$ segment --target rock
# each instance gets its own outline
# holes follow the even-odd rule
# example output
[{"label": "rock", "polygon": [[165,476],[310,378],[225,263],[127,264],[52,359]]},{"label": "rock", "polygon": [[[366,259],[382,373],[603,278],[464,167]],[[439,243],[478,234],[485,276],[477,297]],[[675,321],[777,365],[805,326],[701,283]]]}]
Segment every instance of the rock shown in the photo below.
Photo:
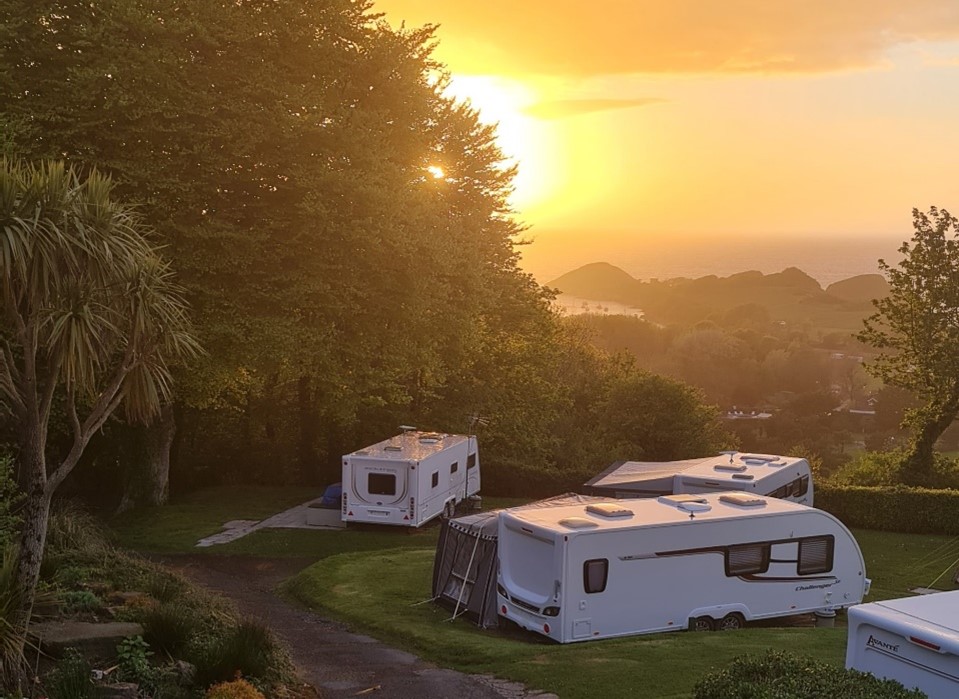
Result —
[{"label": "rock", "polygon": [[33,641],[49,654],[59,658],[67,648],[76,648],[89,658],[108,659],[116,657],[116,645],[125,638],[142,635],[144,631],[140,624],[125,622],[96,623],[66,620],[40,623],[31,625],[29,632]]},{"label": "rock", "polygon": [[134,683],[113,683],[115,684],[100,685],[97,689],[97,694],[100,699],[138,699],[140,695],[138,685]]},{"label": "rock", "polygon": [[173,666],[180,684],[192,684],[195,678],[196,672],[196,667],[192,664],[183,660],[176,660]]}]

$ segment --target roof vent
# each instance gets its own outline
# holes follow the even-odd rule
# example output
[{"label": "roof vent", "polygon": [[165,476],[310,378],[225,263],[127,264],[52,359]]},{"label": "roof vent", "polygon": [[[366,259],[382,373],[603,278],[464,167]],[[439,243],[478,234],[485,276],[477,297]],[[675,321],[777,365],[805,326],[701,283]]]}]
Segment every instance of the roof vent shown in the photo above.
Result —
[{"label": "roof vent", "polygon": [[369,450],[367,449],[362,449],[355,452],[356,455],[365,456],[370,454]]},{"label": "roof vent", "polygon": [[701,495],[687,494],[672,494],[658,497],[657,500],[663,504],[678,505],[685,503],[706,503],[707,499]]},{"label": "roof vent", "polygon": [[751,474],[733,473],[731,478],[739,480],[753,480],[755,475]]},{"label": "roof vent", "polygon": [[598,526],[596,522],[580,517],[570,517],[559,520],[559,524],[571,529],[583,529],[594,528]]},{"label": "roof vent", "polygon": [[402,448],[401,446],[393,445],[388,445],[384,447],[384,451],[402,452]]},{"label": "roof vent", "polygon": [[714,470],[720,471],[733,472],[741,472],[746,470],[747,466],[743,464],[727,463],[722,463],[714,465]]},{"label": "roof vent", "polygon": [[752,507],[756,507],[765,506],[766,502],[762,497],[751,495],[744,493],[728,493],[719,496],[720,501],[741,506]]},{"label": "roof vent", "polygon": [[780,457],[776,455],[760,454],[753,454],[742,454],[739,458],[746,462],[763,463],[776,461],[780,459]]},{"label": "roof vent", "polygon": [[595,503],[587,505],[585,509],[589,513],[609,518],[620,517],[632,517],[634,513],[629,509],[618,504],[605,502],[606,503]]},{"label": "roof vent", "polygon": [[441,434],[433,432],[434,433],[424,433],[419,436],[419,442],[427,444],[433,444],[437,443],[441,441],[443,437]]},{"label": "roof vent", "polygon": [[691,501],[678,503],[677,509],[687,512],[693,513],[698,512],[703,512],[711,510],[711,506],[707,502]]}]

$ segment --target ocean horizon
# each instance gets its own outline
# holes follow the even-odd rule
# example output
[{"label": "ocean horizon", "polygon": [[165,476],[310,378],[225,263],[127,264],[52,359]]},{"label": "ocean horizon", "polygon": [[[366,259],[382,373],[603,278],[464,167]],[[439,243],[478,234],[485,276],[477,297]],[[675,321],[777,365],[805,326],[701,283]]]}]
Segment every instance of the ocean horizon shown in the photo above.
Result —
[{"label": "ocean horizon", "polygon": [[789,267],[798,268],[820,283],[824,288],[833,283],[859,275],[880,273],[878,260],[883,259],[895,266],[901,259],[898,249],[903,239],[850,237],[846,238],[827,238],[735,238],[702,240],[674,239],[665,243],[626,245],[593,241],[587,251],[574,253],[553,251],[549,254],[548,247],[535,241],[521,250],[523,257],[522,267],[541,283],[546,284],[566,273],[595,262],[608,262],[640,280],[683,278],[696,278],[712,275],[724,277],[754,269],[765,274],[778,273]]}]

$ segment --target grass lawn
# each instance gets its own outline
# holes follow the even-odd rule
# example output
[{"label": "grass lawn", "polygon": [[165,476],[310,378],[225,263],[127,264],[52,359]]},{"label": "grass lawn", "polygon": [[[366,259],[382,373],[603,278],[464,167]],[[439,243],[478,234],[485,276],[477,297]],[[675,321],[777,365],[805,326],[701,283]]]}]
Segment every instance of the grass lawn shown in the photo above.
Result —
[{"label": "grass lawn", "polygon": [[195,544],[200,539],[220,531],[225,522],[240,519],[259,520],[322,495],[322,489],[298,487],[272,487],[224,486],[195,492],[172,500],[169,505],[135,510],[112,518],[107,522],[115,534],[118,545],[142,552],[162,553],[185,552],[200,552],[208,549],[196,549]]},{"label": "grass lawn", "polygon": [[[663,697],[688,697],[697,680],[711,668],[722,667],[739,654],[760,653],[769,648],[788,650],[837,664],[844,660],[846,636],[842,616],[837,628],[748,628],[741,632],[705,634],[674,633],[560,646],[523,632],[483,631],[464,621],[448,622],[449,612],[432,604],[419,604],[430,595],[433,549],[413,549],[341,554],[310,567],[287,584],[287,590],[300,601],[350,623],[375,636],[416,653],[440,665],[472,672],[488,673],[559,694],[562,698],[623,695],[623,678],[629,678],[636,696]],[[911,587],[927,586],[959,556],[959,538],[897,534],[860,530],[855,533],[862,547],[873,586],[868,601],[906,595]],[[939,580],[939,589],[952,589],[951,576]],[[369,580],[383,581],[371,586]]]},{"label": "grass lawn", "polygon": [[[432,562],[438,528],[435,524],[413,531],[383,527],[342,531],[304,530],[261,530],[227,545],[196,550],[195,541],[218,530],[230,519],[260,519],[320,495],[314,490],[299,488],[218,488],[193,494],[164,507],[129,514],[110,521],[122,545],[142,551],[307,556],[320,561],[287,583],[287,590],[304,603],[439,664],[471,672],[488,673],[559,694],[564,699],[607,695],[611,696],[688,697],[697,680],[710,669],[723,666],[739,654],[760,653],[769,648],[786,649],[837,664],[843,661],[846,635],[841,620],[838,628],[748,628],[740,632],[704,634],[675,633],[565,645],[553,644],[525,632],[483,631],[464,621],[446,622],[450,612],[430,604],[419,604],[430,596]],[[855,530],[873,583],[868,601],[903,596],[916,585],[952,589],[951,572],[959,555],[959,538]],[[484,506],[490,509],[518,504],[523,501],[484,497]]]}]

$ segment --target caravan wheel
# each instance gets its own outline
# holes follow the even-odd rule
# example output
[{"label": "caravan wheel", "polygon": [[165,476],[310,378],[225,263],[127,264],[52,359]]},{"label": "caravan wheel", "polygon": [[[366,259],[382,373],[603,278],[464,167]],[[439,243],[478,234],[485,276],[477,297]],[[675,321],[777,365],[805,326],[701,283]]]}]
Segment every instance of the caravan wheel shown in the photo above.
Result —
[{"label": "caravan wheel", "polygon": [[715,628],[715,622],[713,618],[708,616],[701,616],[692,620],[690,624],[690,630],[698,632],[704,632],[713,631]]},{"label": "caravan wheel", "polygon": [[743,629],[745,622],[744,617],[738,613],[729,613],[719,623],[719,629],[723,631]]},{"label": "caravan wheel", "polygon": [[444,508],[443,517],[446,519],[452,519],[455,515],[455,502],[451,500],[452,501],[447,502]]}]

